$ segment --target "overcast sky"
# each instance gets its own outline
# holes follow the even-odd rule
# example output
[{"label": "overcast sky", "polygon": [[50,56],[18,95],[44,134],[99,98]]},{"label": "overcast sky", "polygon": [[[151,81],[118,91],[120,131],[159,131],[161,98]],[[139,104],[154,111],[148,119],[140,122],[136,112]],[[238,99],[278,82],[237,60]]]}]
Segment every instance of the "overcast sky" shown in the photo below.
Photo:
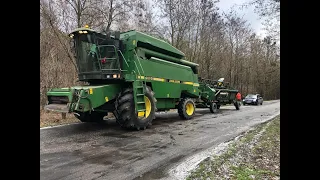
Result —
[{"label": "overcast sky", "polygon": [[[254,6],[243,9],[241,9],[237,6],[234,9],[236,10],[238,14],[242,16],[243,14],[243,18],[248,21],[256,34],[260,36],[264,36],[265,34],[263,29],[262,20],[260,20],[258,15],[254,12]],[[237,5],[240,5],[250,1],[252,0],[220,0],[217,4],[220,10],[220,12],[228,12],[232,6]]]},{"label": "overcast sky", "polygon": [[[260,20],[258,15],[254,12],[254,8],[253,6],[241,9],[240,6],[241,5],[250,1],[253,1],[251,0],[219,0],[221,1],[216,4],[219,8],[219,10],[221,13],[223,12],[227,13],[231,8],[231,7],[235,6],[234,9],[235,10],[236,10],[240,17],[242,17],[246,20],[247,20],[250,25],[250,26],[258,36],[263,37],[261,38],[265,37],[265,32],[263,29],[262,20]],[[155,7],[154,10],[155,11],[158,13],[161,11],[159,9]],[[153,0],[149,0],[150,5],[152,5],[154,4]]]}]

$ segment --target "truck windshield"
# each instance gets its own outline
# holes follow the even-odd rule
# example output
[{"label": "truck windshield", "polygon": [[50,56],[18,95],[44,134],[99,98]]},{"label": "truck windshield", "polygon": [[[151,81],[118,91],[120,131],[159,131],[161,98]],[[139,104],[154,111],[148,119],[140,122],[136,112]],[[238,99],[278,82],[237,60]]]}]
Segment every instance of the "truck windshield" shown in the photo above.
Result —
[{"label": "truck windshield", "polygon": [[257,98],[257,95],[250,94],[245,97],[247,98]]}]

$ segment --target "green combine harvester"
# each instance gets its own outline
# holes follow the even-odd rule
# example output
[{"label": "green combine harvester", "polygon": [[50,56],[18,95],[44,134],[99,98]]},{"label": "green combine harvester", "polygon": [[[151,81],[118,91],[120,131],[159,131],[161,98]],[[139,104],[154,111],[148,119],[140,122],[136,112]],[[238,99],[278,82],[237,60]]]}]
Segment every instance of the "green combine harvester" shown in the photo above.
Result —
[{"label": "green combine harvester", "polygon": [[150,125],[155,117],[155,111],[166,111],[172,109],[178,109],[179,116],[184,119],[191,119],[194,115],[195,111],[195,107],[204,108],[210,108],[211,113],[215,113],[220,104],[234,102],[236,107],[235,94],[239,91],[226,89],[222,90],[229,92],[229,96],[221,96],[221,91],[214,88],[212,84],[198,82],[198,64],[185,60],[185,54],[166,42],[134,30],[125,32],[100,33],[86,27],[84,28],[79,28],[70,33],[70,38],[72,38],[74,52],[76,57],[79,81],[85,82],[89,85],[78,86],[67,88],[56,88],[50,89],[47,93],[48,103],[44,109],[65,113],[73,113],[81,122],[102,122],[104,117],[111,111],[114,115],[118,123],[121,127],[140,130],[145,128]]}]

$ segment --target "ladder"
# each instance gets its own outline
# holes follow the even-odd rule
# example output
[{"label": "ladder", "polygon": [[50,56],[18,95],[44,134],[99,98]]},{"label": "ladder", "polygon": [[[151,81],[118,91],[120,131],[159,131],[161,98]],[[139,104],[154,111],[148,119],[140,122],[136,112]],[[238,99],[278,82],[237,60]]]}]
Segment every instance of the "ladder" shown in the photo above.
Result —
[{"label": "ladder", "polygon": [[[145,115],[146,108],[145,105],[145,99],[146,83],[146,79],[144,75],[144,71],[139,58],[135,50],[134,49],[137,60],[138,61],[133,61],[137,70],[137,72],[135,72],[135,79],[136,79],[133,83],[133,93],[135,106],[135,110],[138,114],[138,117],[144,117]],[[141,72],[139,71],[141,70]],[[140,67],[140,70],[139,69]]]}]

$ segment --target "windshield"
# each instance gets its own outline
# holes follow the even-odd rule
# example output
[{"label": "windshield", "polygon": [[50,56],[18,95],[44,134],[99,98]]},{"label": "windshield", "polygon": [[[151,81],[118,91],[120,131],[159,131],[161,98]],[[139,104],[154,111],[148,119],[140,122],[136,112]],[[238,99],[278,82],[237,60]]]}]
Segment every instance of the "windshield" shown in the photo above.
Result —
[{"label": "windshield", "polygon": [[102,45],[100,44],[104,44],[104,40],[96,37],[94,35],[90,34],[82,34],[84,35],[80,35],[75,38],[75,44],[78,64],[79,72],[97,72],[103,70],[110,70],[119,69],[118,60],[118,59],[115,47],[112,45]]},{"label": "windshield", "polygon": [[257,98],[257,95],[250,94],[245,97],[247,98]]},{"label": "windshield", "polygon": [[87,34],[85,35],[80,35],[75,38],[75,45],[77,57],[79,72],[86,72],[97,71],[100,69],[96,50],[96,45],[93,43],[92,42],[91,35]]}]

